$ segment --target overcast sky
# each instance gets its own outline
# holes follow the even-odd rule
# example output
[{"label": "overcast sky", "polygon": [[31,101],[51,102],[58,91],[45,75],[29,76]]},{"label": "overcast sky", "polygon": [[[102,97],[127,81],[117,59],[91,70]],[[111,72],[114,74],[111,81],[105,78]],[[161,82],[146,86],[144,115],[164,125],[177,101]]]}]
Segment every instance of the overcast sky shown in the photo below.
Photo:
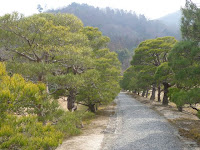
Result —
[{"label": "overcast sky", "polygon": [[[136,12],[138,14],[143,14],[149,19],[155,19],[176,11],[180,9],[185,4],[185,0],[0,0],[2,1],[0,5],[0,14],[1,16],[5,14],[6,13],[10,13],[14,11],[17,11],[26,15],[30,15],[34,13],[37,13],[37,4],[41,4],[42,7],[46,7],[46,9],[62,7],[66,6],[71,3],[74,2],[82,3],[86,3],[90,5],[101,7],[103,8],[108,6],[112,8],[118,8],[128,10],[132,10]],[[200,3],[200,0],[192,0],[195,1],[199,1]]]}]

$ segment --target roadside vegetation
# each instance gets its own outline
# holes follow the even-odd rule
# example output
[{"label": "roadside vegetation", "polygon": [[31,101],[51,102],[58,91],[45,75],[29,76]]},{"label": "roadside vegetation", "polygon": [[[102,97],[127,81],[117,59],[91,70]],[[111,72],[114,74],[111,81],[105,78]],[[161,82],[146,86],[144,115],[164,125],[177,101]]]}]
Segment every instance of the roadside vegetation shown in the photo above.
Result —
[{"label": "roadside vegetation", "polygon": [[[200,57],[200,50],[199,43],[200,41],[199,36],[200,28],[199,21],[200,10],[194,3],[189,0],[187,0],[184,8],[182,8],[181,33],[182,31],[182,41],[178,41],[173,37],[161,37],[154,39],[147,40],[140,43],[138,47],[135,49],[135,53],[133,57],[131,62],[131,66],[125,72],[122,80],[121,81],[121,86],[123,89],[131,91],[138,94],[142,93],[142,96],[148,96],[151,90],[151,95],[150,99],[155,101],[155,93],[157,89],[158,96],[157,94],[158,101],[161,101],[163,105],[168,105],[169,101],[174,102],[180,112],[184,105],[188,105],[192,108],[197,111],[197,115],[200,116],[199,108],[196,107],[196,104],[200,102],[199,98],[200,88],[200,84],[199,80],[200,74],[199,70],[200,66],[199,55]],[[161,93],[163,93],[163,99],[161,100]]]},{"label": "roadside vegetation", "polygon": [[30,81],[25,81],[23,77],[18,74],[14,74],[11,76],[9,76],[5,69],[5,65],[2,63],[0,63],[0,99],[1,101],[0,106],[1,110],[0,117],[0,149],[27,149],[31,150],[38,149],[54,149],[62,142],[63,138],[73,135],[76,135],[80,133],[80,128],[83,121],[93,117],[94,115],[88,112],[84,113],[79,111],[73,113],[61,110],[57,107],[59,106],[55,100],[51,100],[46,91],[46,86],[42,83],[34,83]]},{"label": "roadside vegetation", "polygon": [[[82,122],[92,118],[100,105],[106,105],[113,101],[119,92],[120,63],[115,52],[110,52],[107,46],[110,39],[102,34],[97,28],[89,27],[83,27],[82,21],[73,15],[67,14],[52,14],[42,13],[27,17],[16,13],[3,15],[0,19],[0,106],[0,149],[16,149],[33,150],[40,149],[49,150],[55,149],[60,144],[64,138],[81,133]],[[61,97],[67,97],[66,103],[68,110],[61,110],[57,100]],[[78,107],[80,104],[86,106],[86,109],[80,111]]]}]

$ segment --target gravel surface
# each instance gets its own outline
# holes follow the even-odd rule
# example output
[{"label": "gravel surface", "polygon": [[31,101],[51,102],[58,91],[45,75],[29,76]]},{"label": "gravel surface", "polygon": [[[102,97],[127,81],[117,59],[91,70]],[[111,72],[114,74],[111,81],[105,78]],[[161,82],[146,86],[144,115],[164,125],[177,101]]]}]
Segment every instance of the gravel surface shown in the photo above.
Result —
[{"label": "gravel surface", "polygon": [[115,115],[111,117],[107,128],[104,132],[105,136],[102,145],[102,150],[188,150],[187,146],[180,140],[177,130],[173,127],[161,116],[143,104],[140,103],[130,96],[124,93],[120,93],[116,100],[117,105],[117,109]]}]

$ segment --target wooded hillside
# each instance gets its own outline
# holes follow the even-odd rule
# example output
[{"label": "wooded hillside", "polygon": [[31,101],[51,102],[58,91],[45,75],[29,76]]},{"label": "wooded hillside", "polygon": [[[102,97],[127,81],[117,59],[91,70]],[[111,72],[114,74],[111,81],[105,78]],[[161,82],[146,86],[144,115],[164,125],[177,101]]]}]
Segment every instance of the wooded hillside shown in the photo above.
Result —
[{"label": "wooded hillside", "polygon": [[101,32],[106,36],[110,37],[111,41],[109,44],[109,48],[113,51],[117,51],[119,58],[123,65],[123,69],[126,69],[129,65],[130,60],[133,53],[133,49],[135,49],[139,43],[147,39],[150,39],[158,37],[169,36],[173,36],[179,39],[180,35],[169,27],[164,24],[160,21],[156,20],[149,20],[143,15],[137,15],[135,12],[116,9],[112,9],[108,7],[103,9],[93,7],[86,4],[81,4],[73,3],[66,7],[60,9],[52,10],[48,10],[48,12],[55,13],[71,13],[75,15],[80,18],[83,22],[85,26],[89,26],[98,27]]}]

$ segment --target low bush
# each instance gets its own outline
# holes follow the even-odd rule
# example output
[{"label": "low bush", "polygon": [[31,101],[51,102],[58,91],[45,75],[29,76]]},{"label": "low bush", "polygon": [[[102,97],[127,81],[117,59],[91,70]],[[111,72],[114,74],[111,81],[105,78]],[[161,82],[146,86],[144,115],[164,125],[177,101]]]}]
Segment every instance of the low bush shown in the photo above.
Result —
[{"label": "low bush", "polygon": [[78,112],[78,111],[73,113],[60,110],[56,110],[58,111],[53,114],[57,114],[54,116],[52,120],[46,123],[38,121],[38,117],[35,115],[23,116],[7,115],[1,125],[0,132],[0,149],[5,150],[3,149],[19,150],[17,149],[24,150],[34,150],[38,149],[43,150],[51,150],[56,149],[57,146],[62,143],[63,139],[67,137],[80,134],[81,132],[80,128],[82,127],[82,121],[87,120],[88,120],[94,117],[94,114],[90,112]]},{"label": "low bush", "polygon": [[13,149],[17,150],[20,149],[24,150],[28,150],[45,149],[43,150],[55,149],[62,141],[64,134],[49,123],[45,125],[41,122],[38,121],[36,116],[31,116],[19,117],[11,115],[9,117],[8,115],[1,127],[0,132],[0,149]]},{"label": "low bush", "polygon": [[82,121],[92,118],[94,114],[87,112],[83,113],[83,111],[71,112],[66,112],[60,109],[57,101],[52,99],[46,92],[46,85],[42,83],[34,83],[30,81],[26,81],[22,76],[18,74],[14,74],[13,76],[9,76],[6,71],[5,65],[2,63],[0,63],[0,150],[8,149],[11,150],[51,150],[56,149],[57,146],[62,143],[62,140],[66,137],[79,134],[81,133],[80,129],[82,126]]}]

